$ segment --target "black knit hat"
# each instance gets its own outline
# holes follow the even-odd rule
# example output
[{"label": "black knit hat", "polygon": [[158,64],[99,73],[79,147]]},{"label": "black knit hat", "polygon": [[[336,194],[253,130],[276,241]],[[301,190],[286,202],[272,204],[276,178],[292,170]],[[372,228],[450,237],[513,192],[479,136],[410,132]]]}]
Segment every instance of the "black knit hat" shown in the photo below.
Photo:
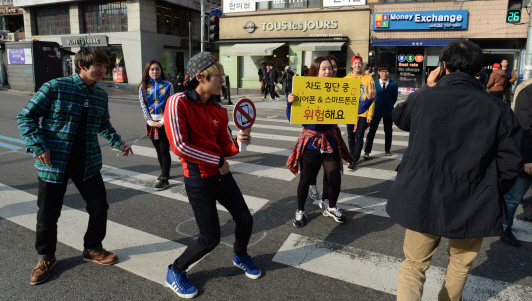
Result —
[{"label": "black knit hat", "polygon": [[191,80],[195,79],[196,75],[200,73],[217,62],[216,61],[210,52],[200,52],[192,57],[189,61],[187,67],[187,73],[189,76],[189,80]]}]

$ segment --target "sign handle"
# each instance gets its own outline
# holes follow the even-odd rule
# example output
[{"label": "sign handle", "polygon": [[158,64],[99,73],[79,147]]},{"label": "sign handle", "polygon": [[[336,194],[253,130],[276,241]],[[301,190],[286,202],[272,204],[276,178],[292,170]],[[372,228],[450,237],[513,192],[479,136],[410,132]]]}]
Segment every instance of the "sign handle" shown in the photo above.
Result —
[{"label": "sign handle", "polygon": [[[238,145],[239,143],[239,151],[242,152],[246,152],[247,148],[247,144],[245,143],[240,143],[239,141]],[[240,133],[243,133],[242,129],[241,131],[240,129]]]}]

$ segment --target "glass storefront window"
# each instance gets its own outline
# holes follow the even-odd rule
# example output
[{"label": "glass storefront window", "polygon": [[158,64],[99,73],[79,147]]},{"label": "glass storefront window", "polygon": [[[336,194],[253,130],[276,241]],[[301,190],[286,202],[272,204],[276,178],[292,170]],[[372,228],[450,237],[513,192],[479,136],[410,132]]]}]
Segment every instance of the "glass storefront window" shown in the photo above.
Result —
[{"label": "glass storefront window", "polygon": [[110,63],[109,64],[108,69],[103,79],[104,80],[113,80],[113,69],[117,67],[117,63],[119,63],[121,68],[125,66],[125,62],[122,47],[121,45],[110,45],[107,47],[99,47],[107,53],[110,59]]}]

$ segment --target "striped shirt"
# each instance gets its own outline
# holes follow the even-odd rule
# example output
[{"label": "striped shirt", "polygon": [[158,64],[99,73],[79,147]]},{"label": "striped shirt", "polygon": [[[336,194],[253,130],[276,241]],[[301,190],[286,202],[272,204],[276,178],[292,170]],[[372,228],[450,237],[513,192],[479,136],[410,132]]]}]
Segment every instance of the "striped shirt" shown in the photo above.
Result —
[{"label": "striped shirt", "polygon": [[89,108],[86,126],[86,159],[84,175],[84,180],[95,175],[102,169],[102,158],[97,134],[103,136],[115,149],[124,143],[111,125],[108,107],[108,96],[106,92],[96,85],[87,86],[78,74],[72,76],[55,79],[44,84],[17,117],[18,128],[21,136],[26,142],[27,151],[33,153],[35,157],[47,151],[51,154],[51,167],[36,160],[35,164],[39,178],[47,182],[56,183],[62,183],[83,107],[87,103]]}]

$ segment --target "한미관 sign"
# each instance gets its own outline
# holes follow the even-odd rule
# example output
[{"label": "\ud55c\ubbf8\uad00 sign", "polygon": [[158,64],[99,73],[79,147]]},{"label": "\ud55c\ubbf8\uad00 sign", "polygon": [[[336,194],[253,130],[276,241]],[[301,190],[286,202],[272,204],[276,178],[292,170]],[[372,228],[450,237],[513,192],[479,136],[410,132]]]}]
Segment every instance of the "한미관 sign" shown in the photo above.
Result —
[{"label": "\ud55c\ubbf8\uad00 sign", "polygon": [[379,31],[386,30],[446,30],[467,29],[468,10],[445,10],[443,11],[422,11],[400,12],[377,12],[373,14],[373,30]]},{"label": "\ud55c\ubbf8\uad00 sign", "polygon": [[86,47],[90,46],[94,47],[103,46],[108,46],[107,41],[107,37],[103,35],[92,35],[90,36],[77,36],[61,37],[62,45],[64,47]]}]

